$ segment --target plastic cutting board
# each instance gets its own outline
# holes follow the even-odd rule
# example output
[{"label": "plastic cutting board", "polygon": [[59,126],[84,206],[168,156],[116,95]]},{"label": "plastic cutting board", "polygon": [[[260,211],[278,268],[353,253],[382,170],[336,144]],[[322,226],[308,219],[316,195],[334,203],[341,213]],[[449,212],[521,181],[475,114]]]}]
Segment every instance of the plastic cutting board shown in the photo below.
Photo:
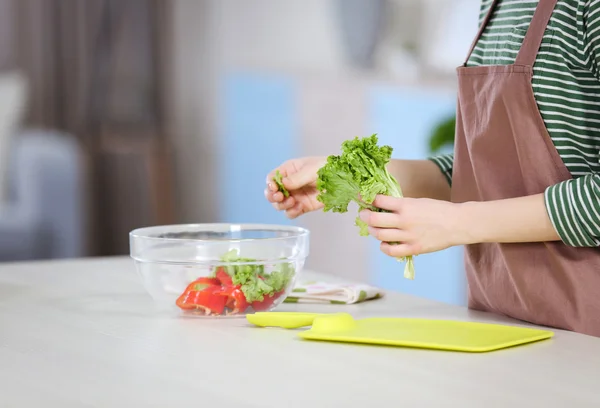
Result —
[{"label": "plastic cutting board", "polygon": [[247,315],[247,320],[254,325],[265,327],[300,328],[298,327],[313,326],[308,330],[300,332],[299,336],[304,339],[339,342],[360,343],[466,352],[488,352],[547,339],[553,337],[554,333],[550,331],[504,325],[457,321],[404,318],[376,318],[354,319],[350,314],[323,314],[272,312],[263,312]]}]

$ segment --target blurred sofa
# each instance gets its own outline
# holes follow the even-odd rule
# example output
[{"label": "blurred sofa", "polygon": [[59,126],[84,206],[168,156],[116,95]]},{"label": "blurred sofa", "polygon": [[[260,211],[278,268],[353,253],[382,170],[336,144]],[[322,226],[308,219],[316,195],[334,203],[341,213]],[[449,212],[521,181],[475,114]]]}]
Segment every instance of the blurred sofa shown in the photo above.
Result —
[{"label": "blurred sofa", "polygon": [[86,249],[84,229],[86,219],[84,208],[84,171],[79,145],[70,135],[54,131],[32,129],[19,132],[12,139],[8,153],[7,194],[0,206],[0,262],[26,260],[83,257]]}]

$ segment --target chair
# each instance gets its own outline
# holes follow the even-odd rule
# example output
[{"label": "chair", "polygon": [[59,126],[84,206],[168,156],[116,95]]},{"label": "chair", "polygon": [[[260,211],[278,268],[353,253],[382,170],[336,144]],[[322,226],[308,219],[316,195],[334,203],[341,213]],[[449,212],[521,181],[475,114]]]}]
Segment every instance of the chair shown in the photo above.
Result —
[{"label": "chair", "polygon": [[14,137],[10,147],[8,181],[9,188],[7,200],[0,206],[0,261],[69,258],[84,256],[86,249],[85,238],[84,171],[80,149],[74,138],[62,132],[30,129],[22,132]]}]

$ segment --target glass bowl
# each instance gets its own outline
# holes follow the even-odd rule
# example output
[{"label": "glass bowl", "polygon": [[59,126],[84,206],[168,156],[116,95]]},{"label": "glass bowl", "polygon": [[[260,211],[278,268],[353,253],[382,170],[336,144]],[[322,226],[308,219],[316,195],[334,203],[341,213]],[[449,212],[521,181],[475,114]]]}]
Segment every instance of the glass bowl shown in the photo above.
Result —
[{"label": "glass bowl", "polygon": [[161,309],[177,310],[189,316],[240,316],[257,311],[270,311],[282,303],[292,290],[297,278],[301,272],[309,252],[309,231],[300,227],[273,225],[243,224],[186,224],[141,228],[130,232],[130,254],[145,288]]}]

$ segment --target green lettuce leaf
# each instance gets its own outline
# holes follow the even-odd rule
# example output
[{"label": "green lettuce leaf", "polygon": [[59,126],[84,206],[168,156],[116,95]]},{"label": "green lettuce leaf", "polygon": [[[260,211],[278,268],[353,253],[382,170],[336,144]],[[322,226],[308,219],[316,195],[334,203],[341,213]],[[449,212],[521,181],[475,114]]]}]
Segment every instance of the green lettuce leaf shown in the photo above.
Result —
[{"label": "green lettuce leaf", "polygon": [[282,180],[282,176],[278,169],[277,170],[273,180],[276,184],[278,188],[278,190],[282,192],[285,197],[289,197],[289,192],[283,184]]},{"label": "green lettuce leaf", "polygon": [[[239,285],[246,298],[247,302],[263,301],[265,296],[271,295],[284,289],[293,277],[295,271],[291,263],[282,263],[278,269],[269,274],[265,274],[265,269],[264,265],[230,265],[225,267],[226,272],[232,277],[232,281],[234,285]],[[233,249],[226,253],[221,257],[221,261],[226,262],[259,262],[258,260],[250,258],[241,258],[237,249]]]},{"label": "green lettuce leaf", "polygon": [[[386,166],[391,159],[393,149],[389,146],[379,146],[377,135],[373,133],[371,137],[356,138],[342,142],[342,154],[338,156],[333,155],[328,157],[325,165],[318,171],[317,188],[319,192],[317,200],[324,204],[324,211],[343,213],[347,212],[350,202],[356,202],[359,212],[365,209],[380,212],[385,211],[371,205],[378,194],[396,197],[402,197],[402,191],[397,181],[388,171]],[[414,265],[412,256],[399,259],[406,262],[404,276],[409,279],[414,279]],[[358,216],[354,224],[359,227],[359,235],[368,236],[368,227]]]}]

